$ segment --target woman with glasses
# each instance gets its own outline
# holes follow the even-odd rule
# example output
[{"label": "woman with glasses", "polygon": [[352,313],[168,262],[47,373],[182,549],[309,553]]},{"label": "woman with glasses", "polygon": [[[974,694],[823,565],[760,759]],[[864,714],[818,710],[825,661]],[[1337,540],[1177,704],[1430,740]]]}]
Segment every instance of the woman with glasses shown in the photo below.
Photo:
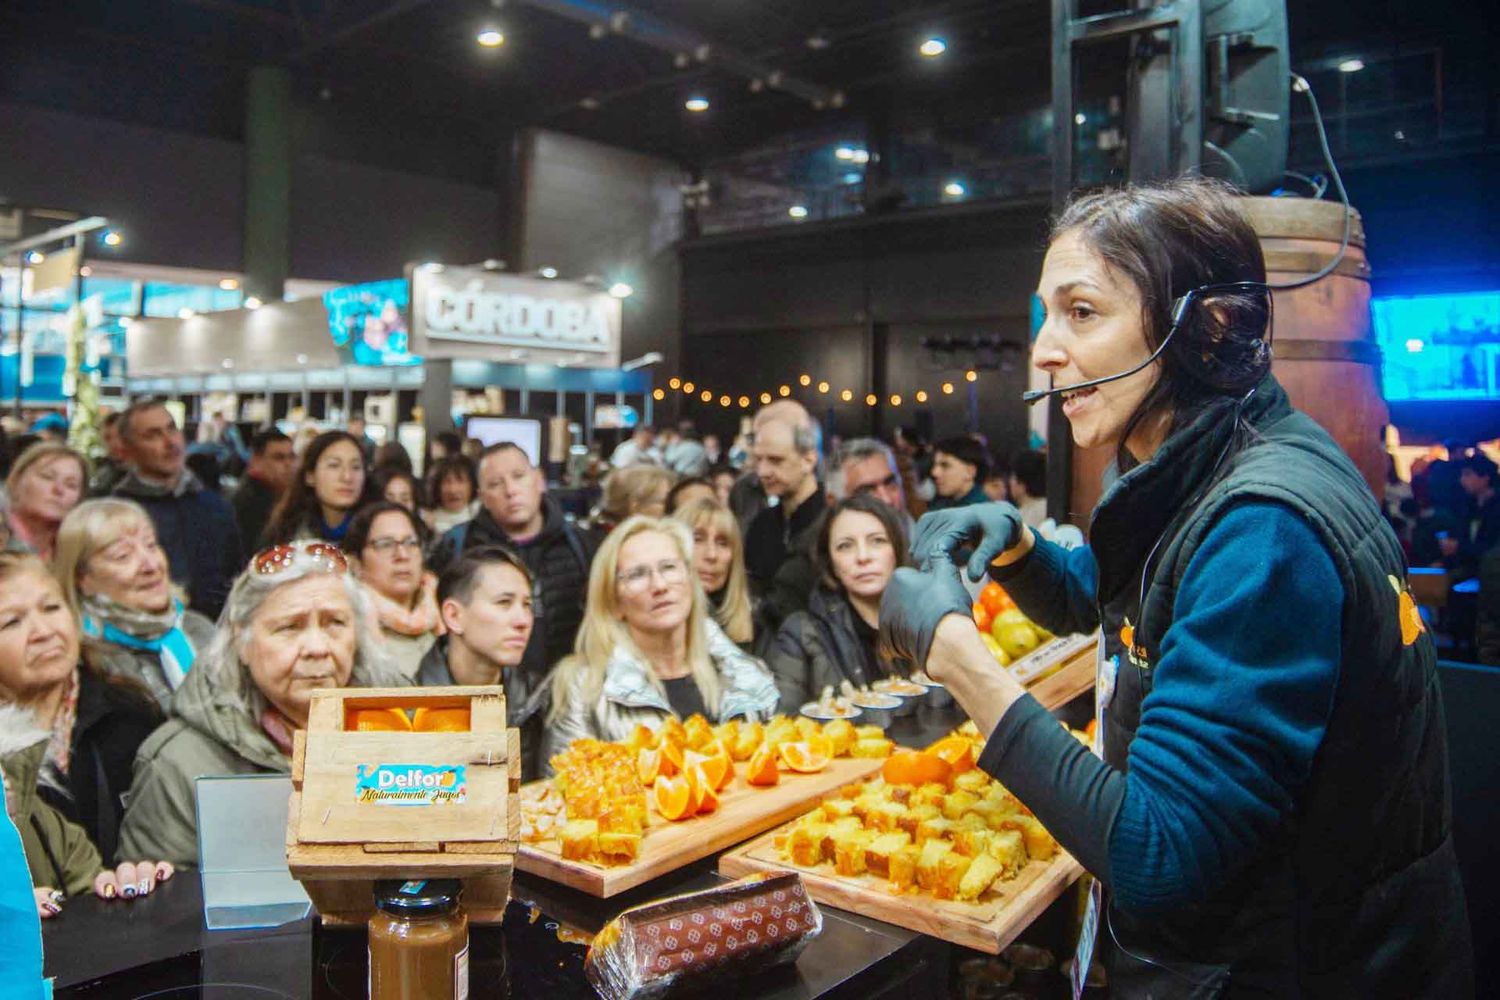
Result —
[{"label": "woman with glasses", "polygon": [[326,542],[303,542],[271,547],[256,555],[231,590],[213,643],[203,652],[174,698],[174,718],[144,742],[136,759],[134,780],[120,837],[123,856],[163,858],[181,867],[198,865],[195,782],[199,776],[289,772],[294,732],[306,727],[312,691],[325,687],[405,686],[408,682],[389,665],[370,625],[369,598],[349,571],[343,552]]},{"label": "woman with glasses", "polygon": [[213,623],[200,613],[186,609],[183,596],[170,579],[166,554],[159,544],[153,522],[142,508],[128,499],[104,498],[84,502],[68,514],[59,528],[53,568],[67,602],[79,617],[90,663],[106,674],[129,679],[151,694],[164,712],[169,712],[173,693],[181,686],[200,651],[207,648],[214,635]]},{"label": "woman with glasses", "polygon": [[366,501],[369,484],[362,447],[357,439],[344,431],[329,431],[318,435],[307,447],[291,485],[274,509],[266,529],[265,542],[273,545],[308,539],[339,543],[348,531],[354,514]]},{"label": "woman with glasses", "polygon": [[668,718],[702,714],[715,724],[733,718],[766,719],[775,710],[778,689],[761,661],[741,651],[715,622],[692,566],[692,537],[686,525],[673,520],[635,516],[611,531],[595,557],[590,572],[587,603],[574,654],[557,668],[543,760],[548,760],[578,738],[590,737],[608,741],[625,740],[639,722],[654,729]]},{"label": "woman with glasses", "polygon": [[341,545],[356,574],[367,590],[393,665],[405,676],[413,680],[424,655],[434,642],[440,621],[435,593],[436,578],[423,570],[422,530],[415,514],[401,504],[383,501],[366,506],[356,514]]}]

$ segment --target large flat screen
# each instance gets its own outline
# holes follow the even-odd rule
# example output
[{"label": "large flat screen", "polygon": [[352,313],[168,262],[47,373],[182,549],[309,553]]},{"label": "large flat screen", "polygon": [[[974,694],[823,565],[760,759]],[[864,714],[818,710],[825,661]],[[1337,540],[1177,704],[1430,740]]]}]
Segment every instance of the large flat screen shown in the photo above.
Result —
[{"label": "large flat screen", "polygon": [[370,366],[419,364],[422,359],[410,353],[406,313],[409,297],[409,285],[403,278],[338,287],[323,294],[323,299],[334,344],[355,364]]},{"label": "large flat screen", "polygon": [[541,465],[543,458],[543,432],[542,423],[539,419],[525,418],[474,416],[467,419],[463,425],[466,437],[478,440],[488,446],[502,442],[513,442],[524,451],[533,465]]},{"label": "large flat screen", "polygon": [[1383,356],[1383,390],[1387,401],[1500,399],[1500,291],[1374,298],[1371,305],[1375,331]]}]

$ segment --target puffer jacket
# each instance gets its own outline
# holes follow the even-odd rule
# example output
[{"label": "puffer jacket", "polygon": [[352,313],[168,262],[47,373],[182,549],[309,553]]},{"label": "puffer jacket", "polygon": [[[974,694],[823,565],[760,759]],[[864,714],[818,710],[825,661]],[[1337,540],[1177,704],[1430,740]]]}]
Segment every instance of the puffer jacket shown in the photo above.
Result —
[{"label": "puffer jacket", "polygon": [[[197,777],[290,772],[290,760],[261,727],[259,719],[264,700],[243,668],[228,672],[231,676],[222,677],[206,663],[192,670],[173,698],[173,718],[143,743],[137,756],[127,812],[120,831],[119,860],[160,859],[182,868],[198,866],[195,784]],[[350,678],[349,687],[407,687],[411,682],[387,664],[357,663]]]},{"label": "puffer jacket", "polygon": [[[661,687],[653,681],[650,667],[631,646],[618,645],[606,666],[603,686],[592,694],[588,669],[576,661],[570,661],[562,682],[562,702],[548,725],[542,755],[544,763],[566,748],[574,739],[591,738],[614,742],[626,740],[639,722],[654,730],[674,714]],[[707,621],[709,655],[717,669],[722,687],[718,705],[711,708],[714,724],[734,718],[767,719],[775,712],[778,696],[775,683],[763,662],[741,651],[714,621]]]},{"label": "puffer jacket", "polygon": [[29,711],[14,705],[0,706],[0,770],[4,771],[8,806],[20,836],[34,887],[59,889],[69,896],[88,892],[103,866],[100,855],[83,828],[71,822],[45,802],[37,793],[38,775],[45,756],[50,733],[40,725]]},{"label": "puffer jacket", "polygon": [[797,713],[801,705],[815,698],[827,687],[839,688],[845,680],[856,686],[864,686],[896,672],[891,665],[869,657],[859,637],[855,620],[856,612],[845,595],[820,587],[812,594],[807,611],[794,613],[786,619],[767,652],[767,662],[780,693],[780,711],[791,714]]}]

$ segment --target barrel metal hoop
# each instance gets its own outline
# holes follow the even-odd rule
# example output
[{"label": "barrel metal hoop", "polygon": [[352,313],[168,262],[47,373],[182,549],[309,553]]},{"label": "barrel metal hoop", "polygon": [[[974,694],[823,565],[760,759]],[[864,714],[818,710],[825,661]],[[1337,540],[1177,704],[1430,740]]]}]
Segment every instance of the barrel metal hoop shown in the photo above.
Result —
[{"label": "barrel metal hoop", "polygon": [[1275,341],[1274,356],[1276,360],[1299,361],[1340,361],[1377,366],[1381,365],[1381,352],[1378,345],[1368,340],[1287,339]]}]

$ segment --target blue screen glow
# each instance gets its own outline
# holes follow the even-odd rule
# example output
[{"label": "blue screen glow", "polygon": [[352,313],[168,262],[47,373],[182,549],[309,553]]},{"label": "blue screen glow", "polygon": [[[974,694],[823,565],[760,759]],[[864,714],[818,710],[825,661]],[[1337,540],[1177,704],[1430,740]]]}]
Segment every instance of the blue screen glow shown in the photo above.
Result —
[{"label": "blue screen glow", "polygon": [[1386,400],[1461,400],[1500,399],[1500,292],[1374,298],[1371,303],[1375,334],[1383,355],[1383,389]]},{"label": "blue screen glow", "polygon": [[335,288],[322,295],[335,345],[349,355],[355,364],[372,366],[419,364],[422,358],[410,354],[405,312],[409,298],[407,282],[401,278]]}]

